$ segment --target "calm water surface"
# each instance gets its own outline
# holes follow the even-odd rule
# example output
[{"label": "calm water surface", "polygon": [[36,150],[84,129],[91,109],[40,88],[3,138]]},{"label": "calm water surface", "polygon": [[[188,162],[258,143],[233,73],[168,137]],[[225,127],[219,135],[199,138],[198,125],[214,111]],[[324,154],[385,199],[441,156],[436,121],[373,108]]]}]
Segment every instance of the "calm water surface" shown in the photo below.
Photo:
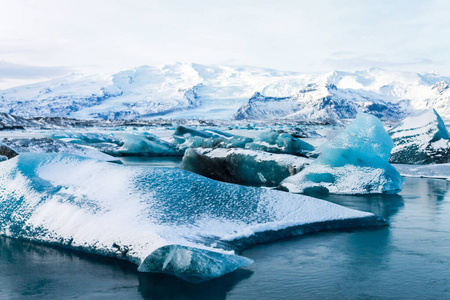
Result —
[{"label": "calm water surface", "polygon": [[450,299],[450,183],[443,180],[416,178],[407,178],[404,190],[400,195],[384,197],[329,196],[325,199],[348,207],[372,212],[385,218],[392,225],[384,228],[320,233],[253,248],[242,254],[255,260],[253,265],[212,281],[198,285],[189,284],[166,275],[137,273],[135,266],[127,263],[65,251],[4,238],[0,238],[0,299],[17,299],[28,297],[51,299],[57,298],[174,299],[382,299]]}]

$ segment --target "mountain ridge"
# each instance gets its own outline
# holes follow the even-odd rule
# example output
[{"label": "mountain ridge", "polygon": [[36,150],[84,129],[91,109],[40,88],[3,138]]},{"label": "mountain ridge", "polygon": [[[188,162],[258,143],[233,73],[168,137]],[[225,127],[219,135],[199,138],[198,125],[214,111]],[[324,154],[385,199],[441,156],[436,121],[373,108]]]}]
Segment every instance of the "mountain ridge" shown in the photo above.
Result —
[{"label": "mountain ridge", "polygon": [[444,119],[450,119],[450,78],[433,73],[393,72],[375,68],[355,72],[336,71],[320,74],[307,74],[244,66],[226,66],[177,63],[158,67],[143,66],[111,74],[86,75],[74,74],[43,82],[0,90],[0,111],[23,117],[65,117],[81,119],[132,119],[162,117],[167,118],[228,119],[234,118],[241,119],[302,118],[322,119],[331,118],[352,118],[359,112],[368,112],[385,119],[398,119],[432,108],[436,109]]}]

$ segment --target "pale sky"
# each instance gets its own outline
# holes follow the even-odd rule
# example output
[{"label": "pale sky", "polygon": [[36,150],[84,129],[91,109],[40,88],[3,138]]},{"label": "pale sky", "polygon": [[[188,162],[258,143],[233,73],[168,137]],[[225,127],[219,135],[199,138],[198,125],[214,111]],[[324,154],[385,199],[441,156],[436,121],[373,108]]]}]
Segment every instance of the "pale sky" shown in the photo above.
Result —
[{"label": "pale sky", "polygon": [[450,0],[427,1],[423,0],[313,0],[309,1],[269,0],[185,1],[109,0],[0,0],[0,88],[61,76],[70,72],[96,73],[101,72],[113,72],[142,65],[159,65],[180,62],[190,62],[206,64],[246,65],[309,73],[337,70],[356,70],[378,67],[390,70],[403,70],[421,72],[437,71],[443,75],[450,75]]}]

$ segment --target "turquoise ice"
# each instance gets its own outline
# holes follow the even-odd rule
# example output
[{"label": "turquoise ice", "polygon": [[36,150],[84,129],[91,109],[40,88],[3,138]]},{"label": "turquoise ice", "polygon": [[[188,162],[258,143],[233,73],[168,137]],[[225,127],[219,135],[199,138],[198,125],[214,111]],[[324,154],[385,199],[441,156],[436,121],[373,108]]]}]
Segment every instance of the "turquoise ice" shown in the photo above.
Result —
[{"label": "turquoise ice", "polygon": [[403,179],[399,173],[389,162],[390,153],[395,145],[378,118],[368,114],[359,114],[352,124],[347,127],[344,131],[333,139],[321,145],[321,153],[318,159],[298,174],[287,178],[280,184],[283,188],[295,193],[313,193],[317,192],[324,193],[353,194],[388,193],[399,193],[403,186]]}]

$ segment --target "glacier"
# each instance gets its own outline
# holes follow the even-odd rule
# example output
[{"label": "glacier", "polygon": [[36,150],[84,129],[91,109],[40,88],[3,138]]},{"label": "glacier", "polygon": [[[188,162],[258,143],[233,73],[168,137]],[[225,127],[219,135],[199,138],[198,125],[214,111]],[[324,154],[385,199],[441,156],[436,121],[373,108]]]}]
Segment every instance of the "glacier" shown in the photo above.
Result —
[{"label": "glacier", "polygon": [[347,194],[399,193],[403,186],[403,179],[396,169],[389,162],[390,153],[394,145],[392,140],[377,117],[367,114],[359,114],[352,124],[333,139],[321,145],[321,153],[316,161],[309,165],[301,172],[282,181],[280,185],[283,189],[296,193],[324,193]]},{"label": "glacier", "polygon": [[389,130],[389,132],[395,144],[391,154],[390,162],[400,164],[419,164],[446,163],[450,163],[450,135],[442,119],[436,110],[432,109],[417,117],[409,117],[403,120],[399,126]]},{"label": "glacier", "polygon": [[275,154],[252,150],[234,148],[230,149],[218,148],[214,149],[194,148],[186,150],[181,167],[186,170],[217,180],[239,184],[254,186],[261,186],[274,187],[279,185],[283,179],[296,174],[313,161],[307,158],[284,154]]},{"label": "glacier", "polygon": [[310,197],[265,189],[240,186],[216,181],[179,169],[139,167],[114,164],[62,153],[23,153],[0,164],[0,234],[12,238],[18,238],[75,250],[127,260],[139,266],[139,271],[168,273],[193,282],[199,282],[215,278],[251,263],[250,259],[238,255],[240,251],[255,244],[315,231],[364,226],[386,225],[373,214],[354,210]]},{"label": "glacier", "polygon": [[83,119],[135,119],[164,117],[170,119],[229,119],[318,118],[322,119],[339,118],[354,118],[357,113],[364,112],[370,113],[384,119],[401,119],[405,116],[433,108],[439,111],[444,119],[450,119],[450,78],[434,73],[393,72],[373,68],[368,70],[351,72],[336,71],[320,74],[306,74],[295,72],[287,72],[253,67],[205,65],[186,63],[177,63],[172,65],[158,66],[142,66],[112,74],[85,75],[73,74],[49,81],[18,87],[11,88],[0,91],[0,111],[22,117],[61,117]]}]

